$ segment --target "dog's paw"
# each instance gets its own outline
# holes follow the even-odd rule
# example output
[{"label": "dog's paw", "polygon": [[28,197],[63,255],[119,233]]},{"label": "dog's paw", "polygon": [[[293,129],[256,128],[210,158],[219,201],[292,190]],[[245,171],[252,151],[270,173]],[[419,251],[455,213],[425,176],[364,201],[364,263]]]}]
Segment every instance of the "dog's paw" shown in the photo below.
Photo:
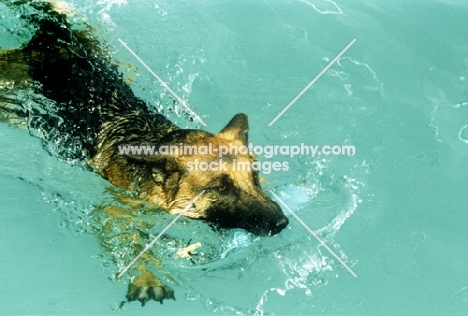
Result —
[{"label": "dog's paw", "polygon": [[128,292],[126,296],[127,300],[132,301],[137,300],[141,302],[143,307],[147,301],[152,300],[158,301],[162,304],[164,299],[175,299],[174,292],[171,288],[162,284],[160,280],[149,271],[144,271],[140,276],[136,277],[134,281],[130,284]]},{"label": "dog's paw", "polygon": [[141,302],[143,307],[147,301],[152,299],[158,301],[162,304],[164,299],[175,299],[173,290],[166,286],[162,285],[160,286],[154,286],[134,287],[128,292],[126,297],[128,301],[132,301],[137,300]]}]

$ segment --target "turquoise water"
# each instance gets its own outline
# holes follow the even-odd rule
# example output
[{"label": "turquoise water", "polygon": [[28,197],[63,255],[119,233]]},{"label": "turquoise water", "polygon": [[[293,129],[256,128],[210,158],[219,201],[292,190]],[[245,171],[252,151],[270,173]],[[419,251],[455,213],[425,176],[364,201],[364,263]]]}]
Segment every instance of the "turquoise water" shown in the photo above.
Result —
[{"label": "turquoise water", "polygon": [[[257,145],[354,145],[355,156],[286,157],[281,155],[271,159],[289,162],[289,170],[270,173],[264,187],[275,191],[357,274],[356,279],[291,216],[288,228],[276,237],[256,238],[239,230],[216,233],[203,223],[184,220],[167,231],[175,240],[196,231],[205,248],[192,265],[188,260],[170,258],[168,245],[160,245],[178,299],[160,305],[152,301],[143,308],[134,302],[115,312],[121,314],[160,314],[389,315],[464,315],[468,313],[468,219],[466,191],[468,184],[468,30],[466,26],[468,3],[461,1],[237,1],[86,1],[73,1],[113,49],[117,60],[137,67],[121,66],[133,80],[135,92],[184,128],[201,126],[190,122],[183,107],[174,107],[167,91],[117,42],[120,37],[202,117],[211,133],[219,131],[238,111],[250,114],[250,141]],[[0,237],[0,314],[112,314],[124,297],[129,279],[116,282],[112,277],[118,270],[99,246],[98,240],[90,226],[89,212],[107,196],[103,192],[110,185],[96,175],[51,157],[27,131],[0,123]],[[357,42],[270,128],[270,121],[355,38]],[[21,35],[3,30],[17,27],[17,21],[2,4],[0,47],[13,47],[23,40]]]}]

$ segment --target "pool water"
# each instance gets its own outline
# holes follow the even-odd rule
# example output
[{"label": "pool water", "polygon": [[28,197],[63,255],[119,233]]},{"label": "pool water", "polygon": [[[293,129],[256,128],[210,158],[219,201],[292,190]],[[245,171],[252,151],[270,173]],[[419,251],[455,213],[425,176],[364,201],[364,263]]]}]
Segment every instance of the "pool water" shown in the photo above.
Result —
[{"label": "pool water", "polygon": [[[125,296],[129,279],[116,281],[114,275],[119,271],[108,254],[101,249],[91,216],[94,207],[112,198],[107,192],[111,185],[97,175],[49,155],[38,138],[30,136],[27,130],[0,123],[0,239],[0,314],[158,314],[387,315],[466,315],[468,311],[468,164],[468,30],[466,26],[468,4],[461,1],[342,1],[320,0],[275,1],[185,1],[75,0],[76,20],[85,15],[103,40],[108,42],[137,95],[182,127],[200,128],[183,107],[173,103],[170,95],[157,81],[119,42],[120,37],[207,123],[206,131],[217,132],[238,112],[248,113],[250,122],[249,141],[258,146],[351,145],[356,149],[355,155],[279,155],[259,160],[287,162],[289,169],[264,174],[263,187],[276,193],[356,274],[355,278],[286,210],[291,224],[277,236],[259,238],[240,230],[214,231],[204,222],[181,219],[154,248],[160,253],[173,280],[164,280],[175,289],[177,301],[149,302],[143,309],[137,301],[118,307]],[[0,48],[16,48],[29,37],[18,19],[0,2]],[[356,42],[270,127],[270,122],[355,38]],[[179,244],[190,240],[204,244],[191,260],[173,256]],[[149,233],[156,235],[162,227],[154,227]]]}]

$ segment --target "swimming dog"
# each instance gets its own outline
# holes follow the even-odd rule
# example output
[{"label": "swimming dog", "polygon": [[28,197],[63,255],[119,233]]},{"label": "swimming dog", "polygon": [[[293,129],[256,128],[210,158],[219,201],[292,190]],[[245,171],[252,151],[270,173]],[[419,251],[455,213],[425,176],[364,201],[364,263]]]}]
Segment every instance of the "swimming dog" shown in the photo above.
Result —
[{"label": "swimming dog", "polygon": [[[145,102],[134,94],[103,45],[98,40],[92,27],[86,24],[77,27],[68,21],[65,6],[59,6],[56,2],[44,1],[9,1],[8,5],[14,10],[21,7],[23,18],[28,22],[33,34],[31,39],[19,48],[0,52],[0,79],[14,89],[27,88],[54,105],[45,109],[40,106],[32,107],[16,104],[3,93],[1,117],[11,120],[24,118],[30,128],[40,121],[42,128],[67,136],[81,150],[59,153],[62,159],[82,159],[87,161],[89,167],[116,186],[132,192],[141,200],[163,208],[170,214],[179,214],[190,205],[193,199],[204,190],[204,194],[184,212],[184,216],[203,220],[222,228],[242,228],[256,235],[265,236],[277,234],[289,224],[278,204],[270,199],[261,188],[258,172],[250,168],[235,168],[237,162],[251,167],[256,158],[251,153],[238,151],[226,153],[220,162],[219,151],[223,148],[239,148],[248,144],[248,119],[246,114],[236,114],[218,134],[212,134],[203,130],[181,129],[162,115],[150,110]],[[127,295],[128,301],[139,300],[143,305],[151,299],[161,302],[165,299],[174,298],[173,290],[161,282],[150,269],[158,264],[157,255],[148,250],[140,259],[135,268],[141,273],[131,281]],[[162,155],[146,155],[124,152],[120,149],[149,144],[157,146],[187,146],[198,147],[210,145],[211,153],[184,153],[177,151]],[[115,227],[129,221],[133,223],[138,221],[134,213],[106,206],[101,236],[104,245]],[[143,248],[144,242],[140,232],[127,232],[121,229],[117,236],[120,244],[131,242],[139,246],[134,249],[136,253]],[[189,168],[196,161],[212,166],[219,162],[221,168],[199,169]]]}]

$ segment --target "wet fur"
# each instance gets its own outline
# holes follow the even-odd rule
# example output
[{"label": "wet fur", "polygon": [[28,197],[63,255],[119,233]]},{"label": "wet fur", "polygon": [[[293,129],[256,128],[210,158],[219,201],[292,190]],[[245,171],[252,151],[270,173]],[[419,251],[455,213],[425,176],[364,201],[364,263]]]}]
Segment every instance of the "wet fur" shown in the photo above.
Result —
[{"label": "wet fur", "polygon": [[[227,163],[227,170],[213,171],[187,171],[187,165],[196,159],[208,162],[219,160],[218,155],[196,155],[144,156],[122,155],[118,152],[118,145],[177,145],[181,144],[200,146],[210,143],[215,148],[232,144],[238,146],[247,145],[248,121],[246,114],[237,114],[217,135],[205,131],[181,129],[162,115],[150,111],[145,102],[136,97],[110,58],[104,46],[97,41],[92,28],[87,25],[75,28],[67,22],[67,5],[58,6],[49,1],[15,1],[7,3],[15,10],[27,3],[32,13],[22,17],[36,29],[32,39],[19,49],[0,52],[0,80],[11,89],[31,89],[37,94],[54,102],[54,106],[47,109],[22,107],[4,90],[0,99],[0,117],[16,124],[32,126],[35,120],[40,120],[42,127],[64,135],[78,141],[79,151],[59,153],[60,158],[66,160],[75,159],[87,161],[89,167],[118,187],[134,192],[141,201],[147,201],[166,210],[172,214],[178,214],[204,189],[205,193],[184,215],[189,217],[202,219],[224,228],[240,227],[258,235],[272,235],[281,231],[288,223],[279,206],[265,195],[260,185],[257,172],[249,170],[235,170],[232,161],[253,163],[256,158],[249,154],[230,155],[223,157]],[[128,255],[123,254],[127,263],[142,249],[146,239],[139,230],[128,232],[124,230],[128,223],[140,223],[134,207],[103,206],[98,217],[105,223],[101,232],[104,249],[116,247],[107,243],[106,239],[115,238],[120,246],[131,242],[136,245]],[[158,268],[160,264],[155,255],[149,250],[134,268],[140,273],[130,285],[127,296],[128,301],[139,300],[144,304],[151,299],[161,302],[165,299],[174,298],[173,290],[163,284],[150,270],[149,266]]]}]

